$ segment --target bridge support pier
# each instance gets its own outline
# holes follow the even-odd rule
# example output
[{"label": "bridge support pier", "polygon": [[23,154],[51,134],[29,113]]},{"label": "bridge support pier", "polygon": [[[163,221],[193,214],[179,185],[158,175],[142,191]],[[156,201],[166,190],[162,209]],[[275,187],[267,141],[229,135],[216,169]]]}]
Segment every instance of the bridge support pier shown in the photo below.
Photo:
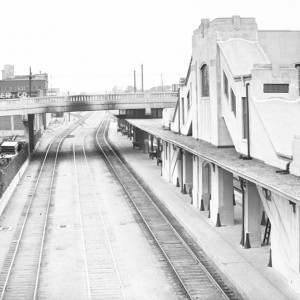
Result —
[{"label": "bridge support pier", "polygon": [[31,154],[34,148],[34,119],[35,115],[33,114],[28,114],[28,120],[23,122],[25,127],[25,133],[26,139],[28,140],[29,150],[29,151]]}]

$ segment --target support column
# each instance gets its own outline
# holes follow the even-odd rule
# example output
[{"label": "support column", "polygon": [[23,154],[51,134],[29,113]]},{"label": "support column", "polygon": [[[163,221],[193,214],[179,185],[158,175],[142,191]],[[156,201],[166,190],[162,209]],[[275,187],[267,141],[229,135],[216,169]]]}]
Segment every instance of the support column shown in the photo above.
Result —
[{"label": "support column", "polygon": [[199,209],[200,208],[199,204],[200,205],[202,190],[202,167],[203,161],[200,157],[196,156],[194,156],[193,163],[193,199],[192,203],[195,207]]},{"label": "support column", "polygon": [[143,149],[142,148],[143,142],[144,144],[143,135],[143,131],[141,129],[137,128],[137,140],[139,143],[139,150]]},{"label": "support column", "polygon": [[218,168],[218,176],[219,180],[218,184],[219,188],[219,213],[220,217],[221,225],[234,225],[234,207],[232,198],[233,192],[233,174],[221,168]]},{"label": "support column", "polygon": [[14,130],[14,117],[12,114],[11,119],[11,130]]},{"label": "support column", "polygon": [[189,193],[189,188],[192,187],[193,181],[193,155],[189,152],[185,151],[184,153],[183,168],[183,175],[184,189],[184,193]]},{"label": "support column", "polygon": [[138,142],[138,129],[139,128],[135,127],[133,129],[133,142]]},{"label": "support column", "polygon": [[219,167],[212,165],[211,172],[211,199],[210,203],[211,217],[212,222],[217,226],[224,225],[234,225],[234,209],[232,197],[233,193],[233,174]]},{"label": "support column", "polygon": [[[206,162],[202,161],[200,170],[201,172],[201,177],[199,193],[199,206],[198,208],[202,211],[208,209],[209,209],[212,191],[212,174],[214,171],[212,165]],[[216,197],[215,195],[214,199],[218,199],[217,195]]]},{"label": "support column", "polygon": [[149,152],[149,144],[148,133],[146,132],[144,132],[144,145],[143,143],[144,148],[142,149],[144,149],[144,153],[148,154]]},{"label": "support column", "polygon": [[129,128],[130,132],[130,140],[132,140],[133,134],[133,126],[131,123]]},{"label": "support column", "polygon": [[29,150],[30,154],[33,151],[34,147],[34,114],[28,114],[28,121],[24,122],[25,130],[26,139],[28,140]]},{"label": "support column", "polygon": [[150,142],[151,142],[150,146],[150,150],[153,154],[153,144],[154,136],[152,135],[150,135]]},{"label": "support column", "polygon": [[42,115],[43,129],[44,131],[47,127],[46,116],[46,113],[43,113]]},{"label": "support column", "polygon": [[246,181],[245,196],[244,210],[245,215],[244,222],[245,234],[244,239],[246,242],[246,235],[249,234],[250,247],[261,247],[261,237],[260,224],[261,220],[260,215],[260,198],[255,184],[249,181]]}]

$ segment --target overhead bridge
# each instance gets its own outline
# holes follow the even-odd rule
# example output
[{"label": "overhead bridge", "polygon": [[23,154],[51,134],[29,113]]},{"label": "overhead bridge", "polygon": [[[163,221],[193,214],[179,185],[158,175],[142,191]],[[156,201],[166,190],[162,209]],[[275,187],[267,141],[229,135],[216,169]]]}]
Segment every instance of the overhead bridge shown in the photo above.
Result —
[{"label": "overhead bridge", "polygon": [[73,95],[53,97],[54,96],[44,97],[33,97],[9,99],[0,99],[0,116],[46,113],[68,112],[77,111],[88,111],[109,110],[134,109],[170,108],[175,106],[178,96],[177,92],[158,92],[154,93],[128,93],[110,94],[88,95]]}]

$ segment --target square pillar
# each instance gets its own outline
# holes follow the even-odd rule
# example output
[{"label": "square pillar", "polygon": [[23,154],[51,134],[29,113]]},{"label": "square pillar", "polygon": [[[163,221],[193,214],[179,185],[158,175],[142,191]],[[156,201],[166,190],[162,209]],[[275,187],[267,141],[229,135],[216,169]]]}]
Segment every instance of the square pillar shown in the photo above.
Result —
[{"label": "square pillar", "polygon": [[[199,197],[200,207],[199,205],[200,210],[208,210],[209,208],[209,201],[211,200],[212,188],[212,172],[214,172],[214,169],[210,163],[203,161],[202,160],[200,171],[201,169],[201,187],[199,190]],[[213,198],[217,199],[217,196]]]},{"label": "square pillar", "polygon": [[193,156],[190,152],[186,151],[184,151],[183,160],[183,179],[184,189],[184,193],[189,193],[189,188],[192,187],[193,181]]},{"label": "square pillar", "polygon": [[222,225],[234,225],[234,215],[233,194],[233,174],[221,168],[218,168],[219,186],[219,208],[220,220]]},{"label": "square pillar", "polygon": [[25,122],[23,122],[25,129],[25,135],[27,140],[28,140],[29,151],[31,154],[34,148],[34,114],[28,114],[28,120]]},{"label": "square pillar", "polygon": [[213,223],[217,225],[217,218],[219,213],[220,225],[234,225],[234,217],[233,194],[233,174],[219,167],[214,166],[212,172],[212,187],[211,185],[212,192],[212,196],[210,205],[211,209],[211,218]]},{"label": "square pillar", "polygon": [[198,209],[200,209],[202,195],[203,185],[202,175],[203,161],[204,163],[203,159],[197,156],[194,156],[193,163],[193,205]]},{"label": "square pillar", "polygon": [[[248,232],[249,234],[250,247],[261,247],[261,235],[260,224],[261,220],[260,209],[260,198],[255,184],[249,181],[246,181],[245,195],[244,212],[244,220],[245,236]],[[246,242],[246,235],[245,237],[244,236]]]}]

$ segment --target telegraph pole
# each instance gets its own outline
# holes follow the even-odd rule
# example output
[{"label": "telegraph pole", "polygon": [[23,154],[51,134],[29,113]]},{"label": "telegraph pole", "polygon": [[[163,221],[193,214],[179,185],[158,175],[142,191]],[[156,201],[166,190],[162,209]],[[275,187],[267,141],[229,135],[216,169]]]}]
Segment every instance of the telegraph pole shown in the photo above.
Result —
[{"label": "telegraph pole", "polygon": [[31,85],[32,77],[31,66],[29,69],[29,97],[31,97]]},{"label": "telegraph pole", "polygon": [[141,65],[141,86],[142,92],[144,92],[143,79],[143,65]]},{"label": "telegraph pole", "polygon": [[136,93],[136,72],[134,69],[134,93]]}]

